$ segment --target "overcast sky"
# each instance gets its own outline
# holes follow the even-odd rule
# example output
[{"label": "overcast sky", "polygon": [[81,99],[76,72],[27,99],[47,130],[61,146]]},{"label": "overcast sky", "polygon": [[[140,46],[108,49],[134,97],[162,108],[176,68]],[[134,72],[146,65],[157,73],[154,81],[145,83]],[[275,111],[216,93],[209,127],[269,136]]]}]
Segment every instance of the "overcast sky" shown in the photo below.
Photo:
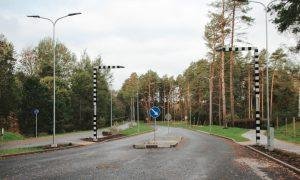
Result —
[{"label": "overcast sky", "polygon": [[[27,18],[26,15],[36,14],[44,17],[55,18],[65,15],[72,12],[81,12],[82,15],[70,17],[62,20],[57,24],[56,33],[56,37],[78,56],[86,49],[91,58],[101,55],[106,65],[124,65],[127,69],[115,70],[114,75],[113,87],[118,90],[124,81],[132,72],[136,72],[140,75],[150,69],[156,71],[160,75],[168,74],[176,76],[184,71],[191,62],[205,57],[207,51],[203,37],[205,24],[208,22],[208,12],[210,8],[208,4],[212,1],[204,0],[94,0],[25,0],[0,0],[0,33],[4,34],[15,46],[17,54],[25,47],[30,46],[34,47],[43,38],[47,36],[51,37],[52,33],[52,29],[50,23],[44,20]],[[246,30],[247,34],[247,41],[260,49],[265,47],[265,37],[264,12],[261,6],[254,4],[250,4],[254,8],[249,14],[256,19],[254,25]],[[279,34],[276,30],[273,24],[269,23],[269,48],[271,52],[277,48],[285,44],[289,45],[294,44],[294,40],[286,34]],[[268,2],[264,0],[260,2]]]}]

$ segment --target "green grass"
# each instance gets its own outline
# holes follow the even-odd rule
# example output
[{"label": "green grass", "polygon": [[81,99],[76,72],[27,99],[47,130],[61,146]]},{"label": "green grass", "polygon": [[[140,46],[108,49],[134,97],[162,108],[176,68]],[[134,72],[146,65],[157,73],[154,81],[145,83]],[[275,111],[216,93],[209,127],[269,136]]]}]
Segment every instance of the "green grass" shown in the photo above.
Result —
[{"label": "green grass", "polygon": [[286,141],[298,144],[300,144],[300,122],[296,122],[295,127],[296,131],[296,137],[294,136],[293,129],[293,123],[288,124],[287,127],[287,132],[285,126],[281,126],[277,129],[275,129],[275,138]]},{"label": "green grass", "polygon": [[24,138],[23,136],[17,133],[7,132],[5,132],[3,137],[0,138],[0,142],[4,142],[18,140],[23,140]]},{"label": "green grass", "polygon": [[120,133],[126,136],[132,136],[130,135],[140,134],[146,132],[148,132],[154,129],[149,125],[144,123],[139,123],[139,133],[138,131],[138,127],[137,125],[135,126],[121,131]]},{"label": "green grass", "polygon": [[[227,137],[239,142],[248,141],[248,139],[241,136],[245,133],[250,130],[241,128],[233,127],[229,127],[225,129],[224,130],[223,126],[212,125],[211,129],[211,133],[213,134],[222,136]],[[169,124],[172,127],[179,127],[187,129],[196,130],[207,132],[210,132],[210,127],[208,126],[201,126],[193,125],[191,128],[187,123],[183,122],[174,122]],[[160,125],[167,125],[167,123],[159,122]]]},{"label": "green grass", "polygon": [[18,148],[10,149],[0,150],[0,155],[4,155],[17,154],[29,152],[35,152],[43,150],[43,148],[41,147],[29,147],[25,148]]}]

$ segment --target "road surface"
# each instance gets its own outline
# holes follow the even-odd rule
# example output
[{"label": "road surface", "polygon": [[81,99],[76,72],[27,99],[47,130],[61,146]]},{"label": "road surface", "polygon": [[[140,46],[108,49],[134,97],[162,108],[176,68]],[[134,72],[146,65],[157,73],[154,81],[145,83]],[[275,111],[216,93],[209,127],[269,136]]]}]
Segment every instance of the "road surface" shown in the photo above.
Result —
[{"label": "road surface", "polygon": [[[0,179],[104,179],[171,179],[173,180],[182,179],[274,179],[283,178],[294,179],[299,178],[292,172],[268,160],[253,152],[231,142],[220,138],[183,129],[175,128],[171,128],[172,133],[178,135],[183,136],[184,140],[175,148],[157,149],[132,149],[133,144],[152,137],[154,133],[149,133],[124,139],[117,140],[104,143],[96,143],[92,145],[84,147],[24,156],[11,157],[0,161]],[[167,131],[167,127],[159,127],[158,136],[163,136]]]}]

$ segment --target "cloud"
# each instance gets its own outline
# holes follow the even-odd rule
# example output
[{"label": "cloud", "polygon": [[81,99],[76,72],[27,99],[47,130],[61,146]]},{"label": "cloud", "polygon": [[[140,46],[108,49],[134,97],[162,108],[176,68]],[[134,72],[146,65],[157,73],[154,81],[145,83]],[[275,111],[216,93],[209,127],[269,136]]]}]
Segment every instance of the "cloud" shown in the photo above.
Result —
[{"label": "cloud", "polygon": [[[62,1],[58,0],[46,1],[23,1],[11,0],[13,1],[0,1],[0,23],[1,31],[8,39],[14,43],[18,52],[24,47],[36,45],[41,38],[52,35],[52,31],[50,23],[40,19],[30,19],[25,16],[29,14],[38,14],[47,17],[56,18],[72,12],[82,12],[82,15],[69,17],[58,22],[56,29],[56,37],[68,47],[73,52],[79,57],[85,48],[93,59],[100,54],[103,58],[105,64],[110,65],[118,64],[126,66],[126,69],[118,70],[114,70],[114,81],[113,87],[118,89],[126,78],[133,72],[140,74],[145,72],[150,69],[157,71],[160,75],[167,74],[176,76],[184,70],[191,62],[199,59],[205,57],[207,51],[203,37],[204,27],[208,20],[207,14],[209,9],[207,1],[191,0],[184,1],[180,0],[92,0],[83,1],[81,0],[72,0]],[[259,47],[264,47],[264,25],[261,16],[263,12],[259,8],[255,8],[252,12],[253,17],[258,18],[255,25],[247,30],[249,34],[248,38],[249,42]],[[273,50],[282,42],[288,42],[288,38],[277,34],[274,27],[270,25],[270,49]]]}]

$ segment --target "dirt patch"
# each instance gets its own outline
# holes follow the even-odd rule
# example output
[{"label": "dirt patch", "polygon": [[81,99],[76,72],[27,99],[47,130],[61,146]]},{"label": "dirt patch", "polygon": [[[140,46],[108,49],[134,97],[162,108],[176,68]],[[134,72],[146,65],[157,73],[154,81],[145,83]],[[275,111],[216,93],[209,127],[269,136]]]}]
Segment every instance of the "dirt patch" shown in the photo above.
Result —
[{"label": "dirt patch", "polygon": [[285,151],[276,149],[273,150],[275,151],[269,151],[263,146],[253,145],[252,147],[269,155],[286,163],[296,167],[299,168],[300,168],[300,155],[298,155],[298,154]]},{"label": "dirt patch", "polygon": [[57,147],[51,147],[51,145],[41,146],[44,150],[55,149],[61,149],[71,147],[75,145],[71,143],[67,143],[65,144],[57,144]]},{"label": "dirt patch", "polygon": [[98,169],[116,169],[120,166],[119,165],[111,163],[103,163],[99,164],[95,167]]},{"label": "dirt patch", "polygon": [[245,147],[235,143],[229,140],[224,140],[226,143],[230,145],[233,150],[234,153],[235,161],[236,166],[246,171],[249,170],[253,171],[256,174],[263,179],[298,179],[300,180],[300,175],[283,166],[258,153]]},{"label": "dirt patch", "polygon": [[93,138],[89,137],[90,138],[86,138],[80,139],[84,141],[95,142],[102,142],[107,140],[111,140],[112,139],[126,137],[124,135],[120,134],[114,134],[116,135],[105,136],[97,139],[97,141],[94,141]]}]

